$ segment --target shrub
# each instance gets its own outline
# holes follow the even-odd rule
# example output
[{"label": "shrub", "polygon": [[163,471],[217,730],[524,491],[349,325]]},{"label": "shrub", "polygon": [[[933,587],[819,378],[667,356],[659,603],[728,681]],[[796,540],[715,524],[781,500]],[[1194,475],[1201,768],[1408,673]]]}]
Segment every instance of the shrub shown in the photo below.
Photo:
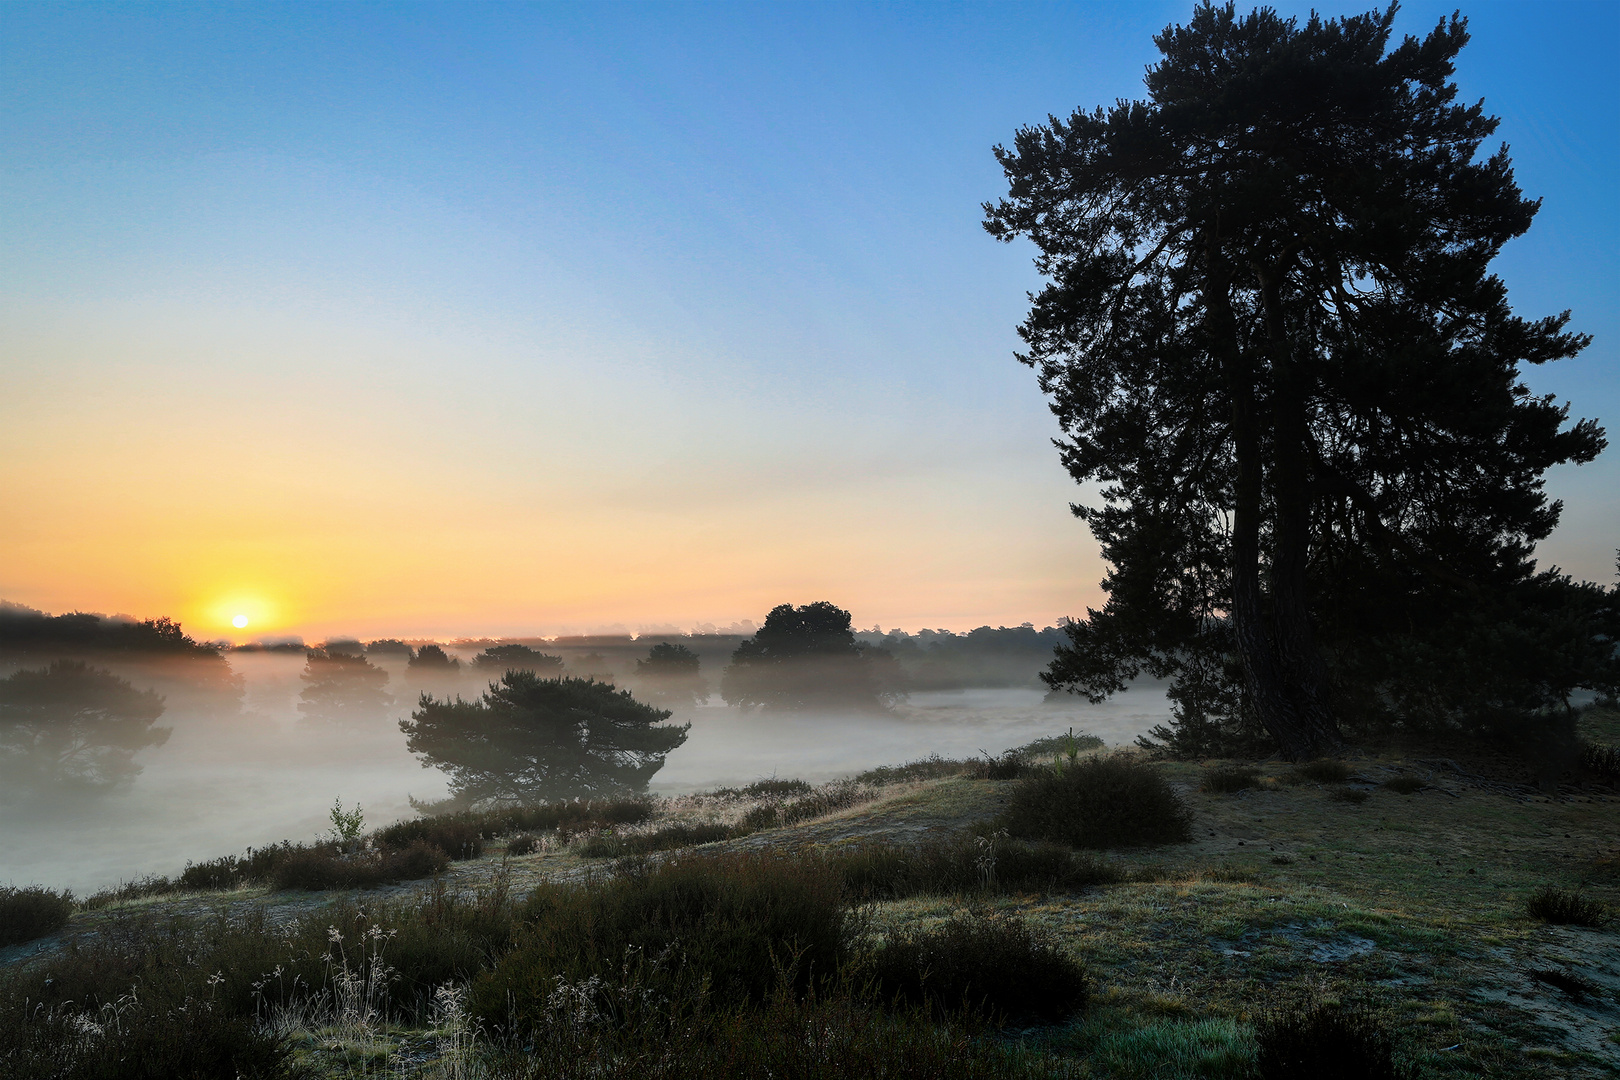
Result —
[{"label": "shrub", "polygon": [[924,1005],[944,1016],[963,1010],[979,1011],[998,1021],[1059,1021],[1083,1008],[1088,995],[1088,979],[1081,966],[1061,952],[1052,941],[1032,931],[1023,920],[982,914],[958,914],[934,930],[901,930],[875,948],[870,959],[874,989],[886,999]]},{"label": "shrub", "polygon": [[712,1001],[721,1007],[763,1002],[784,980],[797,992],[836,973],[846,957],[848,915],[841,878],[819,860],[793,860],[758,854],[716,854],[675,858],[653,866],[636,866],[591,888],[555,883],[541,884],[519,910],[524,927],[512,949],[474,983],[470,1003],[475,1015],[490,1028],[500,1026],[512,1034],[530,1032],[540,1025],[559,978],[570,984],[637,968],[655,988],[672,993],[706,979]]},{"label": "shrub", "polygon": [[1018,748],[1015,752],[1028,758],[1039,758],[1049,756],[1066,756],[1104,748],[1105,742],[1100,737],[1082,732],[1076,734],[1072,729],[1064,734],[1039,738]]},{"label": "shrub", "polygon": [[1427,786],[1426,782],[1420,778],[1407,775],[1401,775],[1384,782],[1382,786],[1386,789],[1402,795],[1410,795],[1422,790]]},{"label": "shrub", "polygon": [[1076,892],[1091,886],[1119,883],[1125,875],[1110,863],[1049,843],[1027,843],[1006,838],[960,835],[919,844],[865,843],[847,846],[826,857],[843,878],[851,895],[862,900],[903,898],[918,895],[960,895],[987,892]]},{"label": "shrub", "polygon": [[808,794],[813,790],[811,785],[802,779],[778,779],[773,777],[750,784],[738,791],[737,795],[742,798],[771,799],[779,799],[791,796]]},{"label": "shrub", "polygon": [[605,832],[592,835],[578,848],[578,854],[592,858],[615,858],[695,846],[731,838],[735,834],[732,827],[717,823],[675,823],[647,833],[624,835],[612,832]]},{"label": "shrub", "polygon": [[967,774],[973,767],[974,762],[939,758],[937,754],[926,758],[895,766],[881,766],[858,774],[854,779],[855,784],[873,786],[936,779]]},{"label": "shrub", "polygon": [[1055,773],[1020,781],[1000,822],[1013,837],[1058,842],[1084,848],[1097,848],[1185,842],[1191,839],[1191,813],[1157,768],[1132,756],[1118,755],[1086,759]]},{"label": "shrub", "polygon": [[857,781],[843,781],[825,785],[806,796],[781,805],[778,810],[778,822],[782,825],[792,825],[844,809],[871,798],[871,789]]},{"label": "shrub", "polygon": [[443,872],[450,861],[440,849],[421,840],[400,851],[373,853],[356,856],[345,856],[320,848],[295,847],[287,851],[271,871],[271,882],[276,889],[313,891],[363,888],[400,881],[421,879]]},{"label": "shrub", "polygon": [[1395,1063],[1392,1039],[1378,1016],[1364,1006],[1337,1006],[1313,1002],[1265,1015],[1256,1026],[1257,1070],[1261,1080],[1295,1080],[1301,1076],[1327,1080],[1399,1080],[1416,1075],[1413,1070]]},{"label": "shrub", "polygon": [[0,887],[0,947],[31,941],[55,932],[65,926],[74,909],[72,892],[57,892],[37,885],[25,888]]},{"label": "shrub", "polygon": [[1346,782],[1351,774],[1350,767],[1343,762],[1331,759],[1319,759],[1295,767],[1290,773],[1290,778],[1296,782],[1310,782],[1337,784]]},{"label": "shrub", "polygon": [[1009,751],[997,757],[987,755],[971,764],[966,774],[976,779],[999,781],[1011,780],[1030,774],[1034,770],[1040,770],[1039,766],[1032,766],[1015,751]]},{"label": "shrub", "polygon": [[483,823],[471,815],[448,815],[398,822],[379,831],[374,835],[378,846],[388,852],[401,851],[418,844],[426,844],[439,850],[450,860],[463,860],[476,858],[483,854]]},{"label": "shrub", "polygon": [[1210,793],[1233,793],[1258,786],[1260,779],[1260,772],[1252,767],[1242,766],[1219,766],[1205,772],[1201,784],[1201,790]]},{"label": "shrub", "polygon": [[1620,748],[1605,746],[1583,741],[1579,753],[1580,764],[1585,769],[1607,783],[1620,784]]},{"label": "shrub", "polygon": [[1367,801],[1370,796],[1368,791],[1355,788],[1341,788],[1333,791],[1330,797],[1335,800],[1358,805]]},{"label": "shrub", "polygon": [[1607,910],[1601,902],[1583,896],[1577,892],[1547,886],[1537,890],[1526,902],[1528,916],[1551,924],[1601,927],[1607,920]]},{"label": "shrub", "polygon": [[517,857],[525,856],[533,853],[539,849],[540,843],[539,838],[531,833],[521,833],[511,838],[507,843],[506,852],[508,856]]}]

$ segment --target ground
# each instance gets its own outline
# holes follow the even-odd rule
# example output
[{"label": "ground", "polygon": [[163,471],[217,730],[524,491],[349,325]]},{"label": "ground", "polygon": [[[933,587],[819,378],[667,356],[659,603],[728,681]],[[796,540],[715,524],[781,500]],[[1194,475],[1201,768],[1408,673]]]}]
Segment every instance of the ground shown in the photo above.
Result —
[{"label": "ground", "polygon": [[[1602,929],[1554,927],[1527,918],[1524,900],[1543,884],[1578,889],[1620,910],[1620,799],[1612,789],[1564,790],[1555,797],[1479,786],[1445,764],[1367,757],[1351,760],[1348,786],[1289,782],[1284,764],[1262,764],[1262,786],[1229,795],[1201,792],[1204,764],[1160,763],[1194,811],[1196,840],[1188,844],[1108,853],[1131,873],[1131,882],[1069,895],[1013,895],[987,901],[1050,930],[1096,977],[1099,995],[1084,1019],[1066,1028],[1022,1033],[1027,1042],[1076,1055],[1083,1075],[1229,1075],[1241,1057],[1234,1048],[1259,1008],[1309,987],[1336,996],[1373,997],[1392,1010],[1404,1043],[1433,1075],[1602,1077],[1620,1075],[1620,934],[1613,923]],[[879,838],[904,841],[989,824],[1011,790],[1007,782],[952,777],[873,790],[871,800],[800,826],[770,830],[714,846],[816,848]],[[517,891],[540,879],[584,875],[600,867],[563,849],[508,860],[497,842],[482,859],[454,864],[446,876],[453,888],[472,889],[505,874]],[[255,892],[155,898],[137,903],[201,912],[264,906],[274,922],[334,901],[333,895]],[[391,1074],[420,1055],[421,1033],[395,1032],[367,1051],[350,1044],[326,1063],[341,1073],[356,1056],[388,1060]],[[880,927],[943,919],[967,901],[939,896],[879,905],[872,914]],[[700,818],[736,814],[736,809],[693,796],[669,805],[669,815]],[[1406,796],[1377,785],[1398,775],[1417,776],[1428,786]],[[0,963],[59,945],[61,936],[0,953]],[[106,911],[77,914],[65,934],[91,933]],[[409,894],[421,885],[375,891]]]}]

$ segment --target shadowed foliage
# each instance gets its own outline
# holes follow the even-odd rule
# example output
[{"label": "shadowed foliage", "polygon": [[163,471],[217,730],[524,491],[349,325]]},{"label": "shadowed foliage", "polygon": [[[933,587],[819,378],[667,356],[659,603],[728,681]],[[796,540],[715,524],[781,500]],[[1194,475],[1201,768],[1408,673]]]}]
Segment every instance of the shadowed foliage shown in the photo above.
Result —
[{"label": "shadowed foliage", "polygon": [[691,705],[700,703],[708,697],[710,687],[700,673],[700,657],[684,645],[663,642],[652,646],[646,658],[636,662],[636,679],[650,700],[663,704]]},{"label": "shadowed foliage", "polygon": [[1257,1069],[1260,1080],[1296,1080],[1305,1076],[1325,1080],[1406,1080],[1417,1076],[1416,1070],[1395,1061],[1393,1040],[1379,1015],[1364,1006],[1336,1005],[1314,1002],[1269,1013],[1256,1025]]},{"label": "shadowed foliage", "polygon": [[1561,925],[1574,925],[1588,927],[1600,927],[1608,921],[1608,912],[1600,901],[1586,897],[1577,892],[1549,886],[1537,890],[1526,902],[1526,911],[1530,917],[1544,922]]},{"label": "shadowed foliage", "polygon": [[133,759],[139,750],[164,744],[171,731],[154,725],[164,710],[164,699],[155,692],[139,689],[108,671],[77,660],[59,660],[40,670],[21,670],[0,681],[0,797],[18,798],[54,789],[104,793],[132,780],[141,770]]},{"label": "shadowed foliage", "polygon": [[481,671],[493,672],[518,671],[530,671],[546,677],[553,677],[563,674],[564,662],[561,657],[550,655],[520,644],[506,644],[487,648],[473,659],[473,667]]},{"label": "shadowed foliage", "polygon": [[54,932],[66,924],[74,908],[72,892],[59,893],[42,887],[34,886],[25,888],[0,887],[0,947],[26,942]]},{"label": "shadowed foliage", "polygon": [[685,741],[688,727],[663,724],[670,714],[637,701],[630,694],[591,680],[543,679],[528,671],[509,671],[477,701],[439,701],[425,694],[410,719],[399,722],[411,753],[448,773],[453,797],[466,804],[488,801],[528,804],[557,799],[619,797],[642,793],[669,753]]}]

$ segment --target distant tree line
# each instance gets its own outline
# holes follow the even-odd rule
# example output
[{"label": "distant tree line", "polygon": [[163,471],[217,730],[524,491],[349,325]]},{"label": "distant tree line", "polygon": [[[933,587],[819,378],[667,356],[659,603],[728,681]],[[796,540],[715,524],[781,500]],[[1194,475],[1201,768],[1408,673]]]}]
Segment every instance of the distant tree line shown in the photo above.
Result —
[{"label": "distant tree line", "polygon": [[195,658],[219,658],[222,646],[196,640],[184,633],[181,624],[166,617],[138,621],[80,612],[53,616],[29,607],[0,600],[0,653],[27,655],[44,654],[135,653]]}]

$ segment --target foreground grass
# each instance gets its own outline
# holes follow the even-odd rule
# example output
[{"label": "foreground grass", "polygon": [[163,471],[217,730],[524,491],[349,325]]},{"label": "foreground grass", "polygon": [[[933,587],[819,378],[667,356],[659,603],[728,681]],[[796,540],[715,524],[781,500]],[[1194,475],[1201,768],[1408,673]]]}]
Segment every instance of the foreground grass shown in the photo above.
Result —
[{"label": "foreground grass", "polygon": [[[1620,1069],[1620,978],[1616,929],[1556,928],[1529,918],[1525,903],[1547,885],[1577,892],[1612,911],[1620,906],[1615,840],[1619,801],[1597,789],[1564,800],[1517,801],[1392,758],[1350,761],[1351,784],[1370,793],[1360,804],[1335,797],[1346,785],[1301,781],[1281,766],[1260,765],[1254,787],[1202,792],[1205,767],[1177,762],[1155,765],[1192,810],[1191,842],[1107,852],[1068,888],[1009,879],[990,889],[951,869],[950,886],[869,899],[857,909],[879,940],[938,929],[968,910],[1022,921],[1091,973],[1090,1007],[1069,1022],[996,1030],[885,1017],[835,995],[816,1004],[777,1002],[775,1047],[717,1033],[704,1044],[776,1069],[835,1017],[849,1034],[838,1053],[852,1070],[884,1044],[934,1045],[940,1075],[1247,1077],[1255,1070],[1254,1024],[1262,1011],[1304,995],[1375,1004],[1388,1019],[1403,1055],[1430,1076],[1607,1076]],[[284,1028],[295,1065],[315,1076],[541,1076],[457,1009],[434,1004],[424,985],[413,989],[415,1007],[367,1026],[324,1023],[313,1013]],[[877,843],[908,843],[962,829],[990,832],[1009,801],[1012,784],[934,768],[868,792],[866,802],[842,803],[821,817],[704,845],[702,851],[767,850],[839,857]],[[546,880],[584,880],[609,870],[568,845],[541,846],[531,855],[508,859],[497,842],[480,858],[454,864],[444,880],[467,887],[502,876],[516,896]],[[103,921],[174,909],[302,913],[345,910],[346,898],[241,890],[216,896],[156,897],[76,917],[69,931],[94,936]],[[717,806],[696,803],[638,826],[653,832],[679,822],[725,819]],[[695,1049],[682,1065],[693,1075],[729,1075]],[[1426,783],[1412,795],[1379,786],[1391,778],[1416,775]],[[408,892],[358,894],[366,905]]]}]

